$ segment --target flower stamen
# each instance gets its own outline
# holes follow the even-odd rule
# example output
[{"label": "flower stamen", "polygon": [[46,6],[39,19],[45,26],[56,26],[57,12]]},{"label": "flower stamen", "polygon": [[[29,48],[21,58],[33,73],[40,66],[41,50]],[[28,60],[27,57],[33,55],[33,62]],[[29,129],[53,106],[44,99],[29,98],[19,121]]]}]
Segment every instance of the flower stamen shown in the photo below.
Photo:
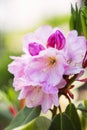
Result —
[{"label": "flower stamen", "polygon": [[55,57],[49,57],[49,64],[52,65],[56,63],[56,61]]}]

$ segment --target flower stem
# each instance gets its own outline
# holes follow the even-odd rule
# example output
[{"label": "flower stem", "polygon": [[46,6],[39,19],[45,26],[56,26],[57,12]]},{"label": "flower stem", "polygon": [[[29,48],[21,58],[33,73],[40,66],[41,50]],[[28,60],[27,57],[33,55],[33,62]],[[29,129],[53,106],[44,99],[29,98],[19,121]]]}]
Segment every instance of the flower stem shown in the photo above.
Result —
[{"label": "flower stem", "polygon": [[77,77],[78,74],[75,74],[68,82],[66,86],[65,87],[65,88],[69,88],[73,82],[74,82]]},{"label": "flower stem", "polygon": [[60,105],[59,105],[58,109],[59,107],[59,112],[62,113],[62,111]]},{"label": "flower stem", "polygon": [[55,106],[54,106],[52,111],[51,109],[52,115],[52,120],[54,118],[57,113],[57,107]]}]

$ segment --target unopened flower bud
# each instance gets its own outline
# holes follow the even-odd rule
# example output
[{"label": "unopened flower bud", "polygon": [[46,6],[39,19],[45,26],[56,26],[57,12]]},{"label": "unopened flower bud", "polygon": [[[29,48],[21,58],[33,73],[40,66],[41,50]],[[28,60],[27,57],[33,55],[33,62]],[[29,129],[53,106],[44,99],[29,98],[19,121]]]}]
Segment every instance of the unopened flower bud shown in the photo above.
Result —
[{"label": "unopened flower bud", "polygon": [[65,45],[65,38],[63,34],[62,35],[62,31],[61,33],[58,29],[56,32],[51,35],[48,39],[47,43],[47,47],[51,47],[56,48],[59,50],[63,49]]},{"label": "unopened flower bud", "polygon": [[35,42],[31,43],[29,43],[28,48],[29,53],[33,56],[38,55],[41,50],[44,50],[44,47],[42,45]]}]

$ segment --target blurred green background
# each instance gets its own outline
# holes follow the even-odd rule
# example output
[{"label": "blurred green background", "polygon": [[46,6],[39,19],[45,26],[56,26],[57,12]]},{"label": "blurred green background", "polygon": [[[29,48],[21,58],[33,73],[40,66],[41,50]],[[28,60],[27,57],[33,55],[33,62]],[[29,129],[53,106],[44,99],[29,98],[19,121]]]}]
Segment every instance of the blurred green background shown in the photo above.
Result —
[{"label": "blurred green background", "polygon": [[[8,65],[11,61],[10,56],[14,55],[17,56],[21,54],[22,52],[22,43],[24,35],[38,28],[39,26],[48,25],[48,24],[52,26],[52,27],[56,27],[57,26],[63,30],[65,34],[69,31],[70,10],[71,3],[73,4],[77,1],[73,0],[66,0],[66,2],[63,0],[60,2],[57,0],[46,0],[41,2],[40,0],[35,1],[29,0],[18,0],[20,1],[15,0],[11,1],[12,0],[6,1],[8,0],[1,0],[0,3],[0,58],[1,56],[0,61],[0,130],[3,130],[10,122],[14,116],[21,108],[21,104],[17,99],[18,93],[14,91],[12,84],[13,77],[8,71]],[[79,6],[81,5],[81,1],[79,0],[80,1],[77,0]]]}]

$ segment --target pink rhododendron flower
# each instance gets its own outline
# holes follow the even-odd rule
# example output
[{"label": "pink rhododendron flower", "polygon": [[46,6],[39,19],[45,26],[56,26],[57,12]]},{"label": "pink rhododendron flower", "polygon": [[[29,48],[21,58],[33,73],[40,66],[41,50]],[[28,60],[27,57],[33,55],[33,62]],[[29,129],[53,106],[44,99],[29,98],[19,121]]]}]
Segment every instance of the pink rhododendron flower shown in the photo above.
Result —
[{"label": "pink rhododendron flower", "polygon": [[83,61],[86,51],[86,41],[84,36],[78,36],[78,35],[76,31],[71,31],[68,35],[66,39],[66,43],[65,50],[64,50],[66,61],[67,59],[68,66],[65,72],[65,74],[70,75],[70,74],[74,74],[78,73],[83,70],[83,66],[81,65],[83,65]]},{"label": "pink rhododendron flower", "polygon": [[58,91],[56,91],[56,92],[52,94],[50,93],[48,94],[44,92],[43,91],[41,86],[27,86],[23,88],[20,93],[19,98],[20,99],[24,99],[22,98],[26,99],[26,106],[31,107],[31,108],[34,107],[41,105],[42,110],[45,114],[47,111],[47,110],[51,108],[52,104],[55,104],[53,105],[58,106],[59,102],[58,104]]},{"label": "pink rhododendron flower", "polygon": [[14,76],[14,80],[13,85],[16,91],[20,90],[26,83],[25,78],[23,78],[25,75],[24,71],[27,64],[27,60],[29,60],[29,59],[28,55],[23,55],[20,57],[10,57],[14,60],[10,65],[9,63],[8,68],[9,72],[13,74]]},{"label": "pink rhododendron flower", "polygon": [[14,79],[13,84],[16,91],[20,90],[19,99],[25,99],[26,101],[26,105],[29,107],[35,107],[39,105],[41,105],[42,110],[43,112],[47,112],[47,110],[51,108],[52,105],[58,106],[58,96],[59,90],[65,87],[68,82],[69,79],[64,78],[64,77],[69,76],[76,74],[80,75],[80,73],[84,70],[83,65],[84,55],[85,57],[86,51],[86,41],[84,37],[82,36],[78,36],[77,32],[75,30],[70,32],[66,38],[63,33],[58,28],[54,29],[53,29],[49,26],[45,26],[40,28],[33,33],[31,33],[25,36],[24,40],[23,49],[24,53],[25,54],[20,57],[12,57],[13,61],[8,67],[9,72],[13,74],[14,75]]},{"label": "pink rhododendron flower", "polygon": [[[25,73],[26,77],[27,80],[31,79],[31,81],[38,83],[40,83],[43,87],[45,84],[46,88],[47,86],[51,86],[51,88],[59,83],[60,83],[61,80],[65,70],[66,64],[64,61],[64,59],[62,55],[55,48],[50,48],[46,49],[40,52],[38,56],[32,57],[30,61],[29,62],[28,67],[27,65]],[[27,79],[28,78],[30,79]]]}]

